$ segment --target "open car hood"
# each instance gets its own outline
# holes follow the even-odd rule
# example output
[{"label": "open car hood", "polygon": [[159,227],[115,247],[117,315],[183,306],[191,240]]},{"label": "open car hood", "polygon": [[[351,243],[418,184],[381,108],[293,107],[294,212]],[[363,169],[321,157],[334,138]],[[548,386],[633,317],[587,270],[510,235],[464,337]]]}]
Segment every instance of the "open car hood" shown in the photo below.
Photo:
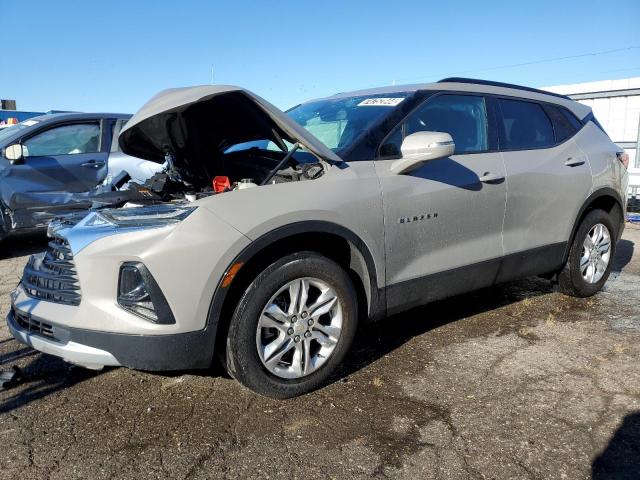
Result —
[{"label": "open car hood", "polygon": [[324,160],[338,162],[343,161],[315,137],[277,108],[262,98],[240,87],[224,85],[211,85],[169,89],[159,93],[147,102],[126,124],[119,135],[119,142],[122,150],[129,155],[157,162],[164,162],[167,149],[174,154],[178,166],[188,168],[192,173],[224,152],[227,148],[240,143],[266,139],[281,144],[278,137],[292,143],[299,142],[305,150]]}]

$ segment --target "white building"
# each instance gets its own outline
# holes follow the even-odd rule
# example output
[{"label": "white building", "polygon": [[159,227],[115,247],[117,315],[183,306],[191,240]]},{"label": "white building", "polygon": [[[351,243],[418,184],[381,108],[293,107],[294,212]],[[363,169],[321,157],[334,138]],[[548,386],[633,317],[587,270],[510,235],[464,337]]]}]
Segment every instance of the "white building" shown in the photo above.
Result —
[{"label": "white building", "polygon": [[566,95],[573,99],[591,107],[595,116],[615,143],[624,148],[629,155],[629,171],[630,183],[629,194],[640,199],[640,155],[638,151],[640,144],[640,77],[634,77],[620,80],[610,80],[544,87],[542,89]]}]

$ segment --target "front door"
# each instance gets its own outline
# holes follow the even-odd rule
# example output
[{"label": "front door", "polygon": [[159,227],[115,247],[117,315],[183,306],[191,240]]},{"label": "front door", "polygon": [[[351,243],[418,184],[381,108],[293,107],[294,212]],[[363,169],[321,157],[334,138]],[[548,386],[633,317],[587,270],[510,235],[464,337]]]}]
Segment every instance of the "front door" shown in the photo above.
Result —
[{"label": "front door", "polygon": [[24,158],[21,164],[11,166],[8,177],[3,180],[13,191],[9,207],[14,211],[19,227],[38,226],[45,222],[49,214],[74,208],[90,206],[91,202],[88,198],[88,193],[106,177],[108,153],[101,146],[101,126],[99,121],[92,121],[59,125],[39,132],[30,137],[22,139],[24,150]]},{"label": "front door", "polygon": [[[505,172],[501,154],[492,151],[495,144],[493,128],[488,128],[486,99],[481,96],[461,94],[440,94],[430,98],[404,121],[388,138],[381,147],[382,158],[376,162],[376,170],[381,182],[385,220],[386,286],[388,312],[391,313],[443,297],[486,286],[494,283],[503,253],[502,242],[502,226],[506,200]],[[400,143],[405,136],[420,130],[449,132],[455,143],[455,154],[451,157],[427,162],[421,167],[407,174],[397,175],[391,172],[392,157],[399,152]]]}]

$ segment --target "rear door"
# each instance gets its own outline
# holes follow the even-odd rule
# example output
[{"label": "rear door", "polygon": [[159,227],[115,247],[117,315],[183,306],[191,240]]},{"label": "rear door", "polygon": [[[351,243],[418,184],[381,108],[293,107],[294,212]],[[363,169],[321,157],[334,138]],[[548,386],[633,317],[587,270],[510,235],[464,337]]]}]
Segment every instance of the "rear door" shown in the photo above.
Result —
[{"label": "rear door", "polygon": [[[502,255],[502,224],[506,200],[505,173],[501,156],[497,149],[497,137],[489,119],[493,117],[482,95],[453,94],[441,93],[428,99],[412,113],[383,143],[380,149],[382,159],[376,160],[376,170],[381,182],[385,220],[385,236],[387,295],[389,313],[436,299],[492,284],[498,271]],[[427,162],[421,167],[407,174],[397,175],[390,171],[404,137],[418,131],[438,131],[450,133],[455,143],[455,154],[451,157]]]},{"label": "rear door", "polygon": [[23,163],[11,166],[9,182],[14,193],[11,208],[16,211],[45,211],[62,208],[77,203],[78,199],[74,194],[88,192],[99,184],[106,176],[108,155],[103,140],[101,120],[71,122],[53,125],[21,140],[25,154]]},{"label": "rear door", "polygon": [[507,257],[501,273],[501,280],[553,270],[561,266],[564,250],[579,209],[591,191],[592,178],[588,161],[584,153],[578,146],[572,136],[575,131],[571,126],[561,121],[559,107],[533,101],[508,98],[496,98],[500,144],[504,159],[507,176],[508,198],[504,226],[504,246]]}]

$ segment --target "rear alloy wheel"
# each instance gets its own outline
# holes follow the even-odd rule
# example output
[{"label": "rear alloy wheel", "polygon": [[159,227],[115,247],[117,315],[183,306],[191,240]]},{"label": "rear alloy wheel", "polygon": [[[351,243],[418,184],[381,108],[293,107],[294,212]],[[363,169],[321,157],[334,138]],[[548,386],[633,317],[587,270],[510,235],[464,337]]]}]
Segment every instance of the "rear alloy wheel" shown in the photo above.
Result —
[{"label": "rear alloy wheel", "polygon": [[237,306],[230,324],[227,338],[226,367],[230,374],[246,387],[259,394],[275,398],[286,398],[304,394],[323,385],[343,359],[351,344],[357,327],[357,297],[351,280],[346,272],[335,262],[315,252],[301,252],[289,255],[275,262],[258,275],[245,291]]},{"label": "rear alloy wheel", "polygon": [[588,297],[600,290],[609,276],[615,251],[616,230],[609,214],[602,210],[596,209],[587,214],[578,228],[573,241],[567,262],[558,277],[560,291],[568,295],[579,297]]},{"label": "rear alloy wheel", "polygon": [[593,284],[598,282],[603,276],[608,267],[611,253],[611,235],[608,229],[605,225],[598,223],[591,228],[584,239],[580,261],[580,269],[584,280],[588,283]]}]

